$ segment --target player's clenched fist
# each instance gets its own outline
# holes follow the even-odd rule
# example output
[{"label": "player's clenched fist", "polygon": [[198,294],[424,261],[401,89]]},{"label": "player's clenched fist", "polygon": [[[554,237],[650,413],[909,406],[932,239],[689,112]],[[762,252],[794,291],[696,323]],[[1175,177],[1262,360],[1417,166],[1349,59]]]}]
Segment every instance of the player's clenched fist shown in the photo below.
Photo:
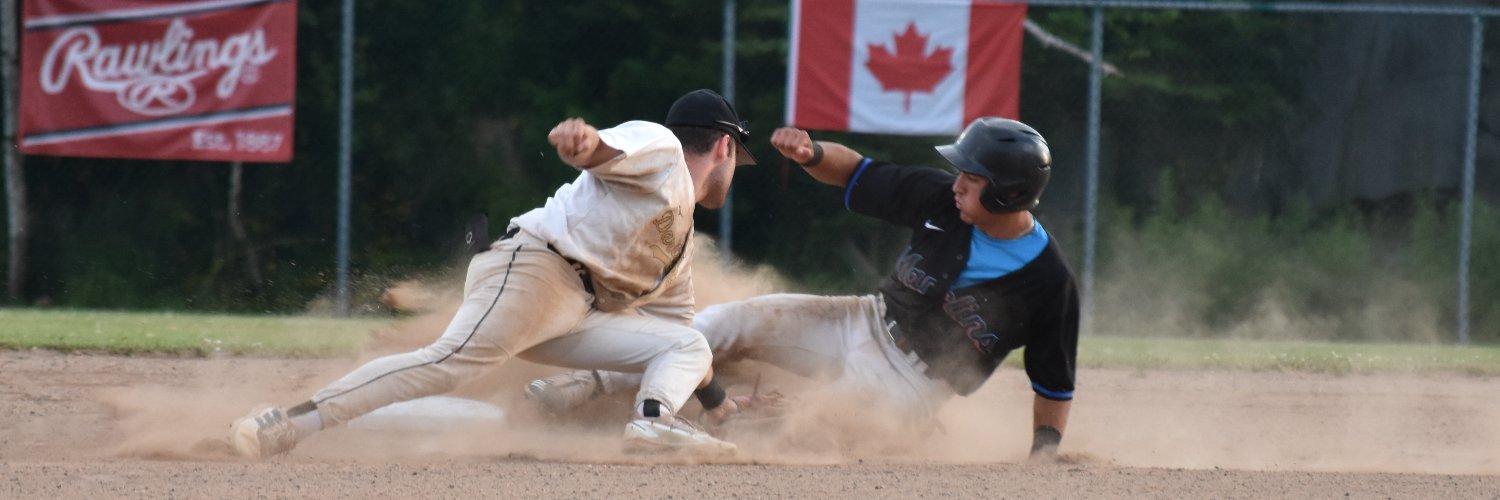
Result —
[{"label": "player's clenched fist", "polygon": [[806,131],[790,127],[784,127],[774,130],[771,139],[771,143],[781,155],[799,164],[806,165],[808,161],[812,159],[815,154],[812,141]]},{"label": "player's clenched fist", "polygon": [[568,164],[581,167],[586,166],[599,145],[600,141],[597,129],[579,118],[570,118],[561,122],[550,131],[548,137],[549,142],[554,145],[561,159]]}]

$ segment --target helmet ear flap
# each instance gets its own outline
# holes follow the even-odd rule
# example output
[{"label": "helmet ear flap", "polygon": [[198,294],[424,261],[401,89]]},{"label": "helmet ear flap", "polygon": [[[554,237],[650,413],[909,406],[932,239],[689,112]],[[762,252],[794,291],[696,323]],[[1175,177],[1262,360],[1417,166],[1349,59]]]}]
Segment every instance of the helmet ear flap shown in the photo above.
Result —
[{"label": "helmet ear flap", "polygon": [[1028,210],[1038,205],[1038,198],[1030,193],[1026,184],[1018,184],[1006,186],[1001,186],[992,181],[981,192],[981,205],[991,213],[1012,212],[1022,210]]},{"label": "helmet ear flap", "polygon": [[984,189],[981,194],[981,204],[989,213],[999,213],[1007,211],[1007,202],[1001,189],[994,185],[992,180]]}]

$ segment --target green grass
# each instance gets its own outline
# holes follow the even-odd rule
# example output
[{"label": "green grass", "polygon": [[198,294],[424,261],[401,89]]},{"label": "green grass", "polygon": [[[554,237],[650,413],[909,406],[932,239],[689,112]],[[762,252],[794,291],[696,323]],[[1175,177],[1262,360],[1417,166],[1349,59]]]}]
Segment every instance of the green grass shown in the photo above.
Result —
[{"label": "green grass", "polygon": [[1209,369],[1313,372],[1343,374],[1356,373],[1424,373],[1437,372],[1484,376],[1500,375],[1500,347],[1490,346],[1419,345],[1413,344],[1262,341],[1210,339],[1149,339],[1106,337],[1088,337],[1081,340],[1078,354],[1080,365],[1086,367],[1141,369]]},{"label": "green grass", "polygon": [[[299,357],[335,356],[354,352],[372,331],[390,326],[396,319],[340,319],[309,317],[110,312],[63,310],[0,309],[0,350],[33,348],[122,354],[161,353],[205,356],[213,353]],[[1257,341],[1210,339],[1150,339],[1094,336],[1081,339],[1079,361],[1082,367],[1147,370],[1208,369],[1334,373],[1451,373],[1480,376],[1500,376],[1500,347],[1357,343]],[[1018,367],[1022,356],[1016,352],[1006,362]]]},{"label": "green grass", "polygon": [[40,348],[67,351],[99,351],[118,354],[161,353],[208,355],[212,353],[253,354],[284,356],[330,356],[354,352],[371,331],[393,323],[390,319],[340,319],[309,317],[217,315],[201,314],[113,312],[63,310],[0,309],[0,349]]}]

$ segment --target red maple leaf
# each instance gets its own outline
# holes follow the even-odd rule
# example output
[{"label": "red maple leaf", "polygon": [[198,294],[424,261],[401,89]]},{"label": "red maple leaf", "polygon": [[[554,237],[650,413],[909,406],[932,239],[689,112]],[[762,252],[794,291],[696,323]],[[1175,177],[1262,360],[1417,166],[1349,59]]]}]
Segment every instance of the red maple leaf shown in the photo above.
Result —
[{"label": "red maple leaf", "polygon": [[905,112],[910,113],[911,94],[915,92],[932,93],[937,84],[946,78],[953,69],[951,62],[953,47],[935,47],[931,54],[925,54],[929,37],[919,33],[913,21],[908,24],[904,33],[894,35],[894,54],[883,45],[868,44],[870,54],[866,66],[880,83],[885,92],[897,91],[905,93]]}]

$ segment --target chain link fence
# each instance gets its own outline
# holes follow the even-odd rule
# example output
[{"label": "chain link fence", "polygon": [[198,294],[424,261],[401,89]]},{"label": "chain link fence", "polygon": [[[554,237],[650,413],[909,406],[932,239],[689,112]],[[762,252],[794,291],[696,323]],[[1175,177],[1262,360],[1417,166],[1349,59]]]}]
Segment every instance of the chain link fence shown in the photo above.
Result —
[{"label": "chain link fence", "polygon": [[1500,337],[1500,218],[1497,213],[1500,108],[1493,99],[1494,41],[1484,37],[1500,12],[1491,2],[1451,5],[1379,3],[1221,2],[1041,0],[1030,2],[1021,116],[1051,140],[1057,167],[1041,215],[1071,251],[1085,290],[1086,331],[1102,334],[1492,343]]}]

